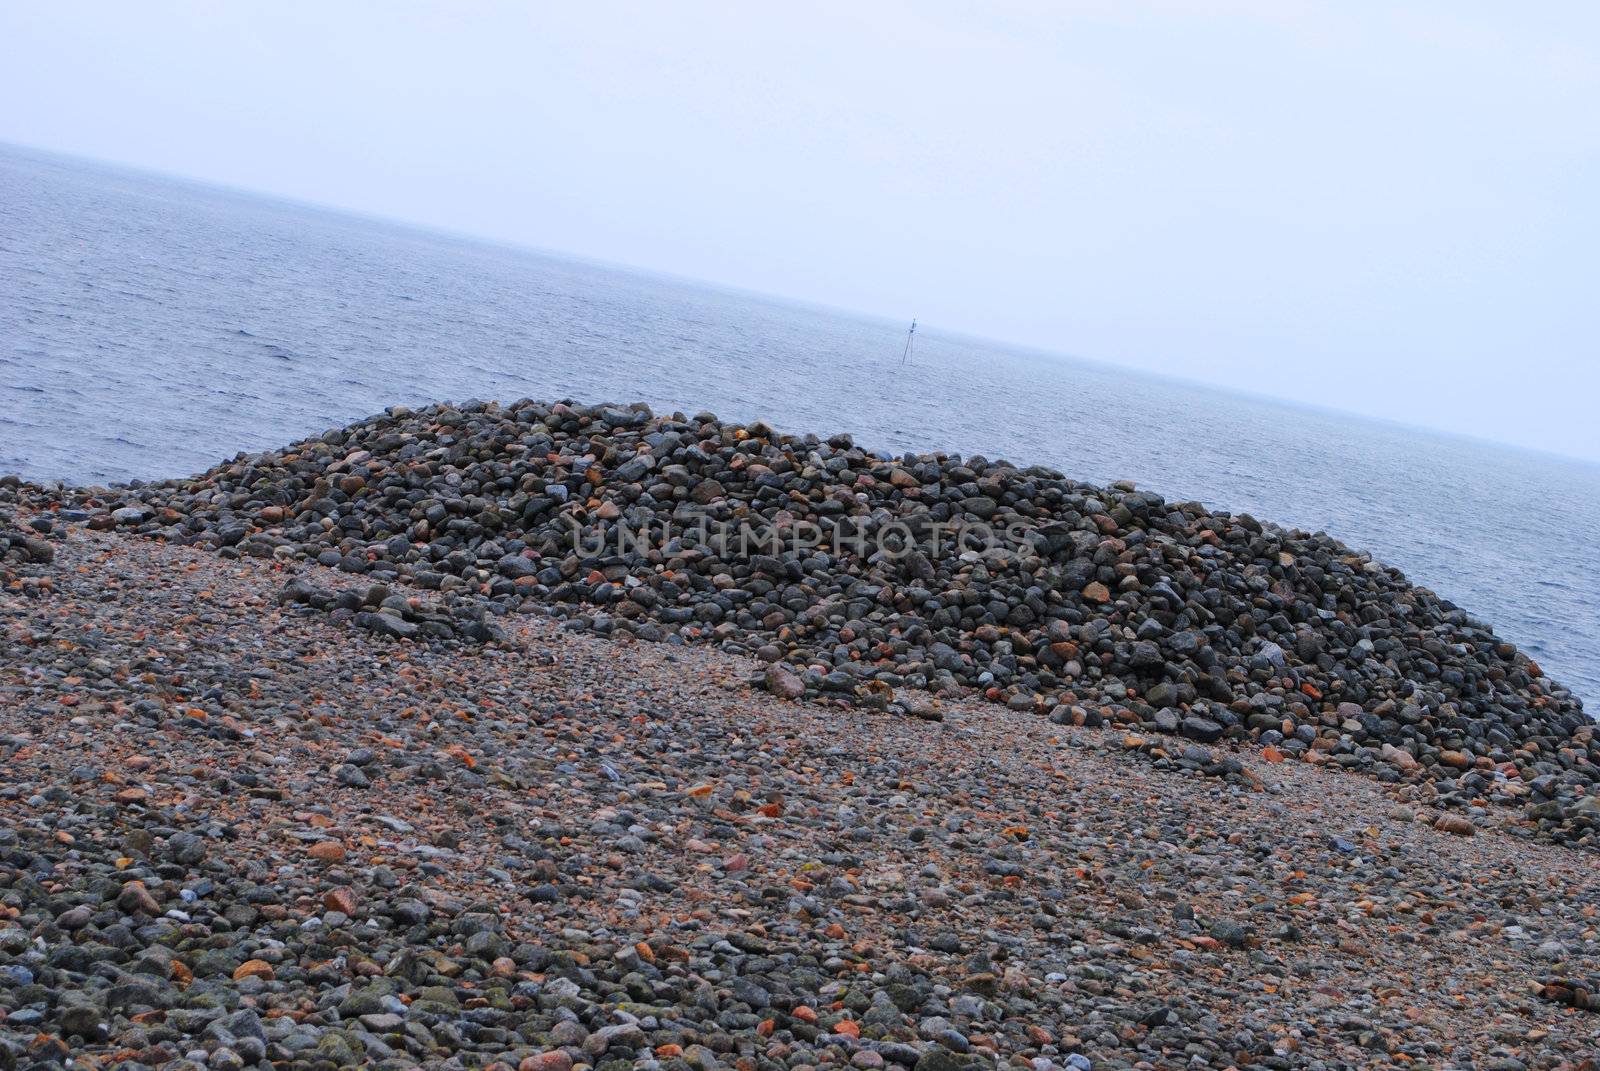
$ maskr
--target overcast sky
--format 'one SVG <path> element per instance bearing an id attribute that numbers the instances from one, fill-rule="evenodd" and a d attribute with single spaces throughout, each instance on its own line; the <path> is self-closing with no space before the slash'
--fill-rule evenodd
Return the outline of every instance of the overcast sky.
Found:
<path id="1" fill-rule="evenodd" d="M 1301 1 L 946 3 L 453 2 L 49 2 L 0 4 L 0 138 L 654 270 L 949 328 L 1230 387 L 1599 459 L 1600 4 Z"/>

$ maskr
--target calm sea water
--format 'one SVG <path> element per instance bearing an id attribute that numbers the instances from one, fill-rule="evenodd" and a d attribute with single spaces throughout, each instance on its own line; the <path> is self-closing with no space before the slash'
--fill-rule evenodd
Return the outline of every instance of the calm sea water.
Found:
<path id="1" fill-rule="evenodd" d="M 243 450 L 268 449 L 400 403 L 530 396 L 629 401 L 771 422 L 790 431 L 852 432 L 862 444 L 894 451 L 942 448 L 1055 466 L 1073 477 L 1103 482 L 1126 478 L 1175 499 L 1191 499 L 1334 535 L 1381 558 L 1489 621 L 1600 710 L 1600 467 L 1212 391 L 923 328 L 910 367 L 898 368 L 905 326 L 475 242 L 0 146 L 0 471 L 86 483 L 187 475 Z"/>

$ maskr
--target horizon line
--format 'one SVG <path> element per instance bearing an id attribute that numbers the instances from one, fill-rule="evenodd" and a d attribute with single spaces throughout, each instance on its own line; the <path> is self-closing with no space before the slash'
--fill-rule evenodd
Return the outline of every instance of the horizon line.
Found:
<path id="1" fill-rule="evenodd" d="M 752 289 L 738 284 L 679 274 L 671 270 L 598 258 L 587 254 L 535 245 L 509 238 L 335 204 L 107 158 L 0 138 L 0 147 L 193 186 L 228 195 L 258 200 L 418 233 L 432 238 L 478 245 L 519 254 L 568 261 L 612 271 L 649 277 L 691 287 L 725 292 L 772 303 L 849 317 L 896 327 L 911 320 L 895 320 L 883 313 Z M 918 330 L 930 330 L 934 335 L 997 346 L 1041 358 L 1093 367 L 1126 375 L 1283 408 L 1364 421 L 1370 424 L 1447 439 L 1453 439 L 1600 469 L 1600 456 L 1591 457 L 1370 413 L 1307 402 L 1294 398 L 1085 356 L 1040 344 L 976 333 L 969 330 L 928 325 L 920 315 L 916 319 Z"/>

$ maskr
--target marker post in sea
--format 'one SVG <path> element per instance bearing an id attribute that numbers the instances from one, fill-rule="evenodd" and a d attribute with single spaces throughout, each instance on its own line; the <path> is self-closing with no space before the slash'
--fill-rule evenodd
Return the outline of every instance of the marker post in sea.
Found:
<path id="1" fill-rule="evenodd" d="M 917 323 L 914 318 L 909 329 L 902 357 L 901 367 L 905 366 L 908 361 L 911 350 L 914 333 L 916 329 Z"/>

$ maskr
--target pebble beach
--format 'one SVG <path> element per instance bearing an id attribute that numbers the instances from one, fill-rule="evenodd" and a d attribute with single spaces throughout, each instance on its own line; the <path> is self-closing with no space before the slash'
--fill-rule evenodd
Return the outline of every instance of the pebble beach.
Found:
<path id="1" fill-rule="evenodd" d="M 1594 729 L 1575 699 L 1481 621 L 1327 538 L 978 458 L 878 456 L 849 442 L 634 407 L 526 402 L 405 410 L 168 484 L 78 489 L 7 482 L 0 498 L 0 1066 L 608 1069 L 987 1068 L 1593 1068 L 1600 1057 L 1600 905 Z M 1024 546 L 998 558 L 718 557 L 692 545 L 585 559 L 554 534 L 575 515 L 590 536 L 642 511 L 658 518 L 691 506 L 736 517 L 1026 520 Z"/>

